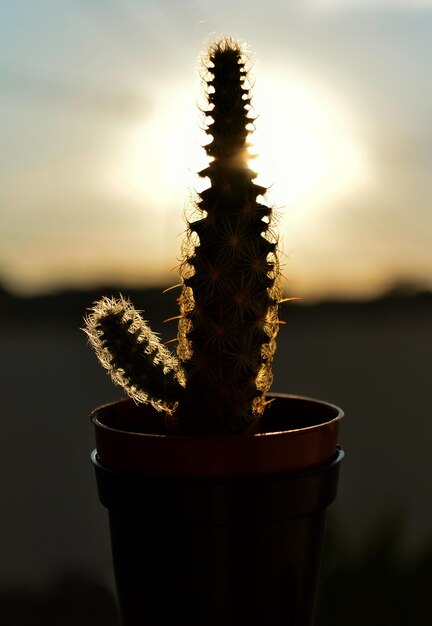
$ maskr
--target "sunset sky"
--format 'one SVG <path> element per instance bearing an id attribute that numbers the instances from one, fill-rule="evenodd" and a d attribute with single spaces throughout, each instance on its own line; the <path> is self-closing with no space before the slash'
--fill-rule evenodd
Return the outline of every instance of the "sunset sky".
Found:
<path id="1" fill-rule="evenodd" d="M 184 0 L 16 0 L 0 2 L 0 282 L 18 293 L 33 293 L 102 283 L 171 285 L 176 282 L 184 218 L 199 183 L 194 173 L 205 164 L 201 115 L 196 104 L 202 103 L 198 58 L 207 43 L 223 33 L 244 40 L 253 54 L 254 99 L 257 132 L 250 138 L 259 157 L 252 163 L 261 183 L 271 186 L 266 199 L 276 208 L 287 293 L 308 300 L 327 296 L 368 297 L 402 280 L 432 288 L 432 0 L 269 0 L 265 2 Z"/>

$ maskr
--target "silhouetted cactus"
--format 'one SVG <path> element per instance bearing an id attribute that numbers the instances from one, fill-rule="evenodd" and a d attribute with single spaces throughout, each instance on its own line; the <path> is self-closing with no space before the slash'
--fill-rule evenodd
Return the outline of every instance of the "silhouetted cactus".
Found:
<path id="1" fill-rule="evenodd" d="M 253 120 L 249 117 L 250 101 L 245 64 L 240 46 L 229 39 L 211 46 L 208 58 L 208 114 L 212 119 L 206 132 L 213 138 L 205 149 L 212 162 L 199 175 L 210 179 L 211 186 L 201 193 L 198 207 L 202 213 L 202 218 L 189 224 L 189 233 L 195 233 L 199 239 L 182 266 L 183 287 L 180 302 L 182 316 L 180 320 L 178 354 L 186 374 L 186 392 L 179 416 L 188 431 L 243 432 L 254 429 L 254 424 L 264 407 L 264 395 L 271 383 L 270 361 L 275 347 L 274 338 L 278 328 L 278 300 L 276 244 L 263 234 L 268 231 L 271 209 L 256 200 L 267 190 L 253 183 L 256 174 L 248 168 L 247 127 Z"/>
<path id="2" fill-rule="evenodd" d="M 267 190 L 253 182 L 256 175 L 248 166 L 248 126 L 252 123 L 248 77 L 243 50 L 234 40 L 224 39 L 212 45 L 205 60 L 208 107 L 206 114 L 209 119 L 207 133 L 212 139 L 205 148 L 210 159 L 209 166 L 199 174 L 210 180 L 210 186 L 200 194 L 196 209 L 201 213 L 199 219 L 188 223 L 185 258 L 181 265 L 182 292 L 179 298 L 180 312 L 178 339 L 178 362 L 162 345 L 152 351 L 146 345 L 148 328 L 138 321 L 130 306 L 106 300 L 96 305 L 91 314 L 89 335 L 103 365 L 110 370 L 114 381 L 121 384 L 134 399 L 144 402 L 147 395 L 156 408 L 175 409 L 182 433 L 194 434 L 225 434 L 254 432 L 266 404 L 265 395 L 272 381 L 271 362 L 276 345 L 275 340 L 279 325 L 278 306 L 280 299 L 279 272 L 275 238 L 270 233 L 271 208 L 257 200 Z M 158 354 L 154 360 L 159 375 L 152 376 L 143 361 L 148 354 Z M 160 398 L 146 383 L 157 378 L 156 388 L 165 390 Z M 168 375 L 169 383 L 161 384 L 158 377 L 161 372 Z M 111 303 L 115 312 L 107 313 L 103 304 Z M 125 341 L 125 348 L 118 348 L 120 338 Z"/>

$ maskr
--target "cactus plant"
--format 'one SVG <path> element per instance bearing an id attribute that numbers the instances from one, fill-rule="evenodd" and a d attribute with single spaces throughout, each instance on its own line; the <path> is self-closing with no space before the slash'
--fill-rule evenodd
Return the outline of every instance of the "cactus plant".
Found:
<path id="1" fill-rule="evenodd" d="M 210 185 L 198 195 L 195 207 L 199 218 L 188 222 L 183 260 L 180 266 L 181 285 L 177 356 L 172 355 L 152 332 L 137 311 L 123 297 L 117 300 L 105 298 L 95 304 L 87 318 L 85 330 L 103 366 L 109 371 L 114 382 L 123 386 L 128 394 L 138 402 L 151 402 L 155 408 L 173 416 L 182 434 L 220 435 L 253 433 L 259 430 L 259 420 L 267 403 L 265 395 L 272 382 L 271 364 L 276 345 L 275 338 L 279 328 L 278 307 L 281 297 L 276 235 L 270 228 L 272 208 L 259 201 L 267 189 L 253 182 L 256 175 L 248 166 L 249 130 L 253 122 L 247 57 L 240 43 L 224 37 L 211 45 L 204 60 L 207 107 L 205 111 L 209 143 L 204 147 L 210 163 L 198 176 L 209 179 Z"/>

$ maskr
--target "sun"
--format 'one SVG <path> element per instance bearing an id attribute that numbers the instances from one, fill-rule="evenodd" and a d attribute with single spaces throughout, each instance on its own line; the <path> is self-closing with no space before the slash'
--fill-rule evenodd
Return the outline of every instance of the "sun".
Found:
<path id="1" fill-rule="evenodd" d="M 351 193 L 368 179 L 369 173 L 365 154 L 352 111 L 329 90 L 298 71 L 279 68 L 273 73 L 260 76 L 253 90 L 253 115 L 257 116 L 250 138 L 251 154 L 250 167 L 258 173 L 256 182 L 269 188 L 267 200 L 277 209 L 284 207 L 282 221 L 292 229 L 296 222 L 311 216 L 311 212 L 325 209 L 341 195 Z M 157 211 L 172 211 L 172 219 L 180 222 L 188 191 L 199 191 L 209 183 L 197 178 L 197 172 L 206 167 L 207 159 L 203 146 L 208 140 L 196 104 L 189 94 L 194 92 L 189 85 L 178 85 L 169 91 L 175 94 L 175 111 L 172 107 L 173 98 L 160 91 L 160 104 L 154 107 L 153 115 L 129 135 L 124 147 L 124 164 L 120 170 L 118 160 L 116 166 L 118 184 L 137 200 Z"/>
<path id="2" fill-rule="evenodd" d="M 300 207 L 319 203 L 324 206 L 341 194 L 352 191 L 368 179 L 367 161 L 362 143 L 357 131 L 353 114 L 329 90 L 298 73 L 281 70 L 272 74 L 261 77 L 254 91 L 254 108 L 258 113 L 256 129 L 251 138 L 252 150 L 257 156 L 250 164 L 258 174 L 258 182 L 270 187 L 271 200 L 278 206 Z"/>

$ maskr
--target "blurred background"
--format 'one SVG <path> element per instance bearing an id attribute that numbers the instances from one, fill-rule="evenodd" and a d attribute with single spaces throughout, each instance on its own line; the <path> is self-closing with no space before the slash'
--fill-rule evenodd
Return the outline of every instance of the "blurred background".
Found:
<path id="1" fill-rule="evenodd" d="M 100 294 L 128 294 L 166 341 L 174 336 L 175 328 L 161 323 L 176 311 L 175 292 L 161 293 L 176 282 L 185 216 L 201 183 L 195 173 L 205 167 L 200 56 L 206 44 L 223 33 L 244 40 L 251 50 L 256 131 L 251 138 L 259 183 L 269 186 L 267 201 L 275 207 L 282 249 L 286 296 L 302 298 L 283 307 L 273 390 L 315 396 L 342 406 L 346 414 L 341 440 L 347 454 L 342 471 L 338 499 L 330 512 L 317 625 L 422 624 L 432 586 L 432 469 L 430 465 L 432 357 L 432 96 L 432 0 L 322 0 L 210 3 L 198 0 L 18 0 L 0 3 L 0 313 L 2 428 L 0 460 L 0 626 L 116 624 L 107 517 L 98 501 L 89 455 L 94 443 L 88 415 L 92 408 L 119 396 L 89 350 L 80 328 L 85 310 Z"/>

